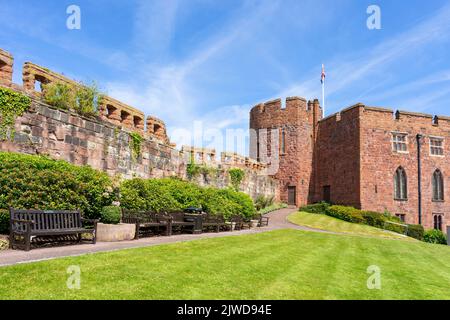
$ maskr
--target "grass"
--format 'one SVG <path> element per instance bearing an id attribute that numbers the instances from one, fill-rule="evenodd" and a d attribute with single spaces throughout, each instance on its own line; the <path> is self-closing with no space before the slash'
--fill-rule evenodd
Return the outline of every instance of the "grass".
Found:
<path id="1" fill-rule="evenodd" d="M 0 299 L 227 299 L 450 299 L 450 247 L 434 245 L 419 242 L 397 241 L 386 239 L 316 233 L 293 230 L 278 230 L 272 232 L 202 240 L 106 253 L 100 253 L 0 268 Z M 77 265 L 81 268 L 81 290 L 69 290 L 66 285 L 68 266 Z M 368 268 L 371 264 L 381 268 L 382 290 L 367 290 Z"/>
<path id="2" fill-rule="evenodd" d="M 351 223 L 325 215 L 302 212 L 298 212 L 289 216 L 288 219 L 291 223 L 312 228 L 328 231 L 363 236 L 379 237 L 393 239 L 399 239 L 411 241 L 416 241 L 415 239 L 401 235 L 396 233 L 365 225 Z"/>

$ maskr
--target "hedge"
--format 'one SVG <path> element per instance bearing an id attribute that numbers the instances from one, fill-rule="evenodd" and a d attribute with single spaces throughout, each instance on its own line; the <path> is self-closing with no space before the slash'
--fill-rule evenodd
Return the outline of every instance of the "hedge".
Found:
<path id="1" fill-rule="evenodd" d="M 63 161 L 52 160 L 46 157 L 0 152 L 0 209 L 7 209 L 11 207 L 19 209 L 81 209 L 86 218 L 99 218 L 102 208 L 111 204 L 116 197 L 112 182 L 107 174 L 93 169 L 87 166 L 76 166 Z"/>
<path id="2" fill-rule="evenodd" d="M 447 245 L 447 239 L 444 233 L 440 230 L 429 230 L 425 232 L 424 237 L 424 241 L 429 243 L 438 244 Z"/>
<path id="3" fill-rule="evenodd" d="M 361 211 L 357 209 L 352 207 L 340 206 L 335 205 L 329 207 L 326 212 L 327 215 L 352 223 L 356 223 L 360 224 L 365 223 L 365 220 L 363 216 Z"/>
<path id="4" fill-rule="evenodd" d="M 414 238 L 418 240 L 423 241 L 424 239 L 424 232 L 425 234 L 424 227 L 421 225 L 415 225 L 409 224 L 408 227 L 407 236 Z"/>
<path id="5" fill-rule="evenodd" d="M 300 208 L 300 211 L 309 213 L 320 214 L 325 214 L 327 213 L 327 209 L 331 206 L 329 204 L 325 202 L 321 202 L 321 203 L 304 206 Z"/>
<path id="6" fill-rule="evenodd" d="M 206 212 L 212 214 L 222 214 L 226 217 L 233 215 L 240 215 L 246 218 L 252 217 L 255 213 L 255 208 L 252 200 L 247 194 L 230 189 L 204 188 L 192 182 L 188 182 L 173 178 L 159 179 L 151 179 L 147 180 L 139 178 L 124 181 L 121 186 L 120 202 L 123 208 L 135 210 L 146 210 L 158 212 L 165 212 L 180 211 L 190 207 L 200 207 Z"/>
<path id="7" fill-rule="evenodd" d="M 7 235 L 5 234 L 9 234 L 9 212 L 6 210 L 1 210 L 0 208 L 0 234 Z"/>

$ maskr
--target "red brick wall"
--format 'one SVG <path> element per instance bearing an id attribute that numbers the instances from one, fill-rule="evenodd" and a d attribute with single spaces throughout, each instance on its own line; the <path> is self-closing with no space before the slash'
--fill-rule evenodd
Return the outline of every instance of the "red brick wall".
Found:
<path id="1" fill-rule="evenodd" d="M 360 148 L 359 117 L 362 107 L 355 106 L 320 121 L 318 128 L 316 145 L 314 150 L 315 168 L 315 188 L 312 197 L 312 202 L 319 202 L 324 200 L 323 187 L 330 186 L 331 202 L 337 204 L 343 204 L 360 207 L 360 181 L 359 158 Z"/>
<path id="2" fill-rule="evenodd" d="M 418 223 L 418 180 L 417 147 L 416 134 L 423 134 L 421 153 L 422 161 L 421 167 L 422 171 L 422 223 L 427 230 L 433 228 L 433 213 L 444 214 L 443 226 L 449 223 L 450 199 L 450 163 L 448 158 L 450 154 L 450 121 L 444 119 L 433 125 L 433 119 L 431 115 L 427 115 L 408 113 L 400 113 L 395 120 L 392 110 L 378 110 L 366 107 L 361 117 L 361 203 L 363 209 L 380 211 L 387 210 L 394 214 L 405 214 L 407 223 Z M 403 167 L 407 173 L 408 193 L 408 201 L 394 201 L 394 173 L 399 166 Z M 444 176 L 444 202 L 432 202 L 432 175 L 436 169 L 440 169 Z M 392 150 L 392 131 L 408 133 L 408 153 L 397 153 Z M 430 143 L 429 136 L 437 136 L 445 138 L 444 143 L 444 149 L 445 157 L 430 156 Z"/>
<path id="3" fill-rule="evenodd" d="M 260 130 L 260 152 L 268 151 L 267 153 L 272 162 L 272 168 L 274 163 L 278 161 L 276 173 L 274 173 L 275 178 L 280 181 L 280 197 L 282 201 L 288 202 L 288 187 L 296 187 L 296 204 L 300 206 L 308 203 L 312 170 L 312 162 L 314 131 L 314 109 L 318 114 L 321 111 L 317 100 L 315 103 L 309 102 L 302 98 L 296 97 L 286 98 L 286 105 L 283 110 L 280 99 L 261 104 L 253 108 L 250 114 L 250 129 Z M 271 149 L 272 140 L 276 138 L 280 140 L 282 128 L 286 131 L 285 154 Z M 257 158 L 256 153 L 256 149 L 257 140 L 256 136 L 252 136 L 251 141 L 252 157 Z M 264 129 L 273 130 L 266 135 L 262 134 Z M 263 154 L 260 159 L 262 162 L 269 161 Z M 281 149 L 281 143 L 277 143 L 276 148 Z"/>

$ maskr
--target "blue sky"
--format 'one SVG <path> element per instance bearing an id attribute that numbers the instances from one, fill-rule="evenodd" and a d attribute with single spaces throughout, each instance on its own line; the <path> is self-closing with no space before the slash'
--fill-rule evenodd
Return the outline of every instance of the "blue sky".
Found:
<path id="1" fill-rule="evenodd" d="M 21 66 L 26 61 L 31 61 L 76 79 L 88 82 L 95 80 L 107 94 L 163 119 L 169 128 L 169 133 L 179 143 L 179 132 L 192 132 L 194 121 L 201 121 L 204 129 L 222 130 L 233 128 L 248 129 L 248 112 L 253 105 L 275 98 L 296 95 L 309 99 L 321 96 L 320 75 L 322 62 L 327 68 L 327 115 L 358 102 L 378 106 L 436 114 L 450 115 L 450 4 L 444 0 L 377 1 L 353 0 L 270 0 L 266 1 L 206 0 L 130 0 L 126 1 L 96 0 L 46 1 L 0 0 L 0 47 L 11 52 L 15 58 L 15 82 L 21 83 Z M 81 30 L 67 30 L 66 25 L 66 9 L 71 3 L 81 7 L 82 21 Z M 366 27 L 367 7 L 375 3 L 381 8 L 382 30 L 370 30 Z M 205 137 L 203 145 L 210 146 Z"/>

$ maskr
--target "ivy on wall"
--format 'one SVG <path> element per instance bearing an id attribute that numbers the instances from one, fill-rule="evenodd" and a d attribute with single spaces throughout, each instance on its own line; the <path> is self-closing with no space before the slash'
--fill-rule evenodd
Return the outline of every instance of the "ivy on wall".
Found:
<path id="1" fill-rule="evenodd" d="M 229 173 L 231 181 L 231 183 L 233 187 L 236 191 L 239 191 L 240 186 L 245 176 L 245 172 L 242 169 L 236 168 L 232 169 L 230 169 L 228 173 Z"/>
<path id="2" fill-rule="evenodd" d="M 17 117 L 22 116 L 26 110 L 28 110 L 31 105 L 31 99 L 28 97 L 22 94 L 9 89 L 0 87 L 0 141 L 6 140 L 9 138 L 13 139 L 14 135 L 14 128 L 15 122 Z"/>
<path id="3" fill-rule="evenodd" d="M 142 143 L 144 140 L 144 138 L 139 134 L 135 132 L 131 132 L 130 135 L 131 140 L 129 141 L 131 142 L 130 145 L 133 159 L 138 159 L 141 154 L 142 144 Z"/>

